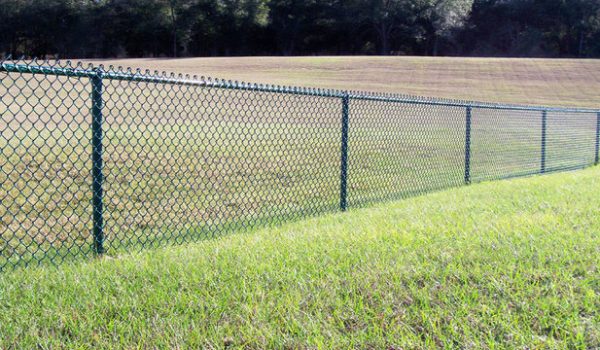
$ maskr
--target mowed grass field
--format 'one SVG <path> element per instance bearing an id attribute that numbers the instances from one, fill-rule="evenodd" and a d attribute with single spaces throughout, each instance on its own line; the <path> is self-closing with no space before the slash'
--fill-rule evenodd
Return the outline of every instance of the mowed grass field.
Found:
<path id="1" fill-rule="evenodd" d="M 193 74 L 235 80 L 283 85 L 371 91 L 468 100 L 508 103 L 599 108 L 600 102 L 600 60 L 563 59 L 492 58 L 411 57 L 254 57 L 220 58 L 154 59 L 130 59 L 93 61 L 107 65 L 139 67 L 144 69 Z"/>
<path id="2" fill-rule="evenodd" d="M 600 167 L 577 172 L 478 184 L 368 208 L 183 246 L 63 265 L 59 268 L 38 268 L 0 273 L 0 348 L 125 348 L 170 348 L 409 349 L 452 348 L 479 349 L 594 349 L 600 347 L 600 209 Z"/>

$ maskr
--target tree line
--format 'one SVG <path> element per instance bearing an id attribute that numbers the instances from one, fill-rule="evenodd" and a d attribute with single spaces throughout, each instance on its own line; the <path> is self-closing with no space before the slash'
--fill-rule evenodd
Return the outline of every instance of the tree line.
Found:
<path id="1" fill-rule="evenodd" d="M 259 55 L 353 55 L 357 54 L 404 55 L 461 55 L 571 57 L 600 57 L 600 0 L 0 0 L 0 52 L 5 55 L 47 57 L 165 57 Z"/>

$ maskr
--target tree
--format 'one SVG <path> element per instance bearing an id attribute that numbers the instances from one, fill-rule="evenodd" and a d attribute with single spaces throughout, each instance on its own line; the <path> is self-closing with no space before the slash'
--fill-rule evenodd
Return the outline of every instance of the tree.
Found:
<path id="1" fill-rule="evenodd" d="M 600 24 L 600 1 L 594 0 L 555 0 L 550 2 L 545 8 L 550 12 L 546 18 L 550 19 L 545 28 L 555 42 L 560 55 L 576 56 L 580 57 L 585 56 L 585 44 L 590 35 L 598 31 Z"/>
<path id="2" fill-rule="evenodd" d="M 600 35 L 599 15 L 600 1 L 596 0 L 476 0 L 473 5 L 472 13 L 465 27 L 469 29 L 469 33 L 463 33 L 461 38 L 463 42 L 470 43 L 467 52 L 474 52 L 478 54 L 497 54 L 523 56 L 551 56 L 562 57 L 577 56 L 581 57 L 599 55 L 600 51 L 596 40 Z"/>
<path id="3" fill-rule="evenodd" d="M 313 12 L 319 0 L 271 0 L 269 3 L 269 20 L 273 37 L 275 38 L 275 43 L 280 53 L 287 56 L 292 54 L 296 51 L 299 40 L 307 30 L 307 28 L 314 21 Z"/>
<path id="4" fill-rule="evenodd" d="M 15 56 L 18 54 L 19 47 L 21 38 L 26 35 L 23 31 L 23 27 L 20 25 L 21 13 L 24 7 L 22 2 L 17 0 L 0 0 L 0 41 L 1 45 L 0 50 L 5 53 Z"/>
<path id="5" fill-rule="evenodd" d="M 43 57 L 56 54 L 62 57 L 167 56 L 211 55 L 334 54 L 449 54 L 566 57 L 600 57 L 600 0 L 43 0 L 0 0 L 0 53 Z"/>
<path id="6" fill-rule="evenodd" d="M 461 28 L 467 19 L 471 11 L 473 4 L 473 0 L 418 0 L 415 1 L 418 12 L 419 21 L 424 28 L 426 39 L 429 43 L 428 51 L 434 56 L 438 56 L 440 38 L 448 38 L 454 30 Z"/>
<path id="7" fill-rule="evenodd" d="M 375 32 L 378 43 L 379 51 L 380 55 L 389 55 L 391 51 L 392 41 L 395 36 L 408 28 L 414 20 L 413 0 L 367 0 L 360 3 L 362 10 L 362 14 L 360 22 L 365 23 Z"/>

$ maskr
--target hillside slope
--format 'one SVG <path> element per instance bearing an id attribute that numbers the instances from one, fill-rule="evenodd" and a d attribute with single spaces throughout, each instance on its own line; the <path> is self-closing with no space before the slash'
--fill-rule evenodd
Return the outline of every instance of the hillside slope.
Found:
<path id="1" fill-rule="evenodd" d="M 503 348 L 595 348 L 600 346 L 600 201 L 600 167 L 578 172 L 480 184 L 383 205 L 194 244 L 54 268 L 32 268 L 0 273 L 0 348 L 225 348 L 361 348 L 384 349 L 452 347 L 480 349 Z"/>

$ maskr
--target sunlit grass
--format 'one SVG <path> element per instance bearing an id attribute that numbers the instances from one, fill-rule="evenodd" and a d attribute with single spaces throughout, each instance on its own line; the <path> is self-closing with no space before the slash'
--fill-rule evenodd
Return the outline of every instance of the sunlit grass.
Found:
<path id="1" fill-rule="evenodd" d="M 579 172 L 475 185 L 343 214 L 338 214 L 174 248 L 162 249 L 51 268 L 33 268 L 0 274 L 0 347 L 47 348 L 144 348 L 148 347 L 271 348 L 422 348 L 443 347 L 485 349 L 510 348 L 557 348 L 586 349 L 600 347 L 600 196 L 600 168 L 593 168 Z"/>

